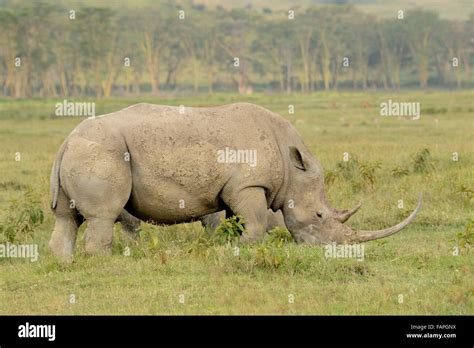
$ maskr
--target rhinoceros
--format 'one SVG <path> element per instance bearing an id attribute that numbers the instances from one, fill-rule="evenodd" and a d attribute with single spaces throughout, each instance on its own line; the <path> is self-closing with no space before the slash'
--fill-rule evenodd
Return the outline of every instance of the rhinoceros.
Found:
<path id="1" fill-rule="evenodd" d="M 213 213 L 224 210 L 243 217 L 246 229 L 240 239 L 242 243 L 251 243 L 262 239 L 268 227 L 268 209 L 282 212 L 285 224 L 296 241 L 301 243 L 324 244 L 359 243 L 389 236 L 401 230 L 414 219 L 421 206 L 421 194 L 416 208 L 408 217 L 395 226 L 375 231 L 356 230 L 342 224 L 359 209 L 360 204 L 349 210 L 338 210 L 331 207 L 325 197 L 323 169 L 314 158 L 293 126 L 281 116 L 254 104 L 242 103 L 213 107 L 178 107 L 140 103 L 112 113 L 84 120 L 70 134 L 61 145 L 53 165 L 51 177 L 52 207 L 55 217 L 55 224 L 49 246 L 59 258 L 69 258 L 73 255 L 78 225 L 85 219 L 87 223 L 85 234 L 85 251 L 90 254 L 111 252 L 113 225 L 118 220 L 127 222 L 127 216 L 160 224 L 173 224 L 193 221 Z"/>

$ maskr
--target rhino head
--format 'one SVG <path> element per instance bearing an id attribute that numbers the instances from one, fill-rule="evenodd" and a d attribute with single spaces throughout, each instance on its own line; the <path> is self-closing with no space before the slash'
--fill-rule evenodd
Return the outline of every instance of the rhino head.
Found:
<path id="1" fill-rule="evenodd" d="M 381 230 L 371 231 L 355 230 L 343 224 L 361 207 L 360 203 L 351 210 L 338 210 L 330 207 L 324 192 L 324 178 L 322 168 L 304 147 L 301 152 L 296 146 L 289 146 L 289 168 L 288 172 L 289 178 L 285 198 L 285 203 L 282 209 L 286 225 L 297 242 L 313 244 L 353 244 L 377 239 L 389 236 L 398 232 L 408 225 L 415 217 L 421 206 L 421 194 L 416 208 L 406 219 L 394 226 Z"/>

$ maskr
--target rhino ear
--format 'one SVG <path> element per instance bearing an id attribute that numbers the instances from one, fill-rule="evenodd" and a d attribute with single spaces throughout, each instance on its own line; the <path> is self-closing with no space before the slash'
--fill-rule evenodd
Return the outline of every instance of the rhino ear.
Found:
<path id="1" fill-rule="evenodd" d="M 290 159 L 294 166 L 299 169 L 307 171 L 308 166 L 301 153 L 297 148 L 293 146 L 289 146 L 289 153 Z"/>

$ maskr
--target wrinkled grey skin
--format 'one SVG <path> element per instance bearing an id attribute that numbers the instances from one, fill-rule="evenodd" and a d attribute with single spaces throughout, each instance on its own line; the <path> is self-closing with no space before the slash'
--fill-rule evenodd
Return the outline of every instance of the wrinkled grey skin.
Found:
<path id="1" fill-rule="evenodd" d="M 205 108 L 185 108 L 181 114 L 178 107 L 147 104 L 137 104 L 116 112 L 91 119 L 86 119 L 75 128 L 60 147 L 51 175 L 52 205 L 56 220 L 49 246 L 59 258 L 70 259 L 73 253 L 78 225 L 85 219 L 88 223 L 85 235 L 85 248 L 87 253 L 110 253 L 111 249 L 114 221 L 123 218 L 124 210 L 139 219 L 164 224 L 188 222 L 222 210 L 229 211 L 244 218 L 246 230 L 240 240 L 245 243 L 261 240 L 267 229 L 268 217 L 267 210 L 282 211 L 286 226 L 297 241 L 315 244 L 340 243 L 355 243 L 384 237 L 399 231 L 412 221 L 421 205 L 421 198 L 415 211 L 398 225 L 381 231 L 356 231 L 342 224 L 358 209 L 339 211 L 330 207 L 324 193 L 322 168 L 313 157 L 294 128 L 289 122 L 276 114 L 256 105 L 245 102 L 217 107 Z M 218 163 L 217 150 L 238 149 L 257 150 L 257 166 L 252 166 L 247 163 Z"/>

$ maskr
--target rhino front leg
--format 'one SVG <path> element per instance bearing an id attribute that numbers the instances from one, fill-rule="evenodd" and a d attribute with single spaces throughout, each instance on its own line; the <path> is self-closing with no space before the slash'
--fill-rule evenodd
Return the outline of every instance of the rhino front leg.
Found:
<path id="1" fill-rule="evenodd" d="M 257 187 L 250 187 L 244 189 L 233 195 L 229 199 L 223 198 L 224 201 L 236 215 L 240 215 L 244 220 L 246 230 L 239 240 L 243 243 L 253 243 L 263 239 L 267 228 L 267 220 L 268 216 L 267 211 L 267 204 L 264 189 Z"/>
<path id="2" fill-rule="evenodd" d="M 281 210 L 274 212 L 273 211 L 269 209 L 268 211 L 267 230 L 267 231 L 271 231 L 273 229 L 277 227 L 284 228 L 286 228 L 286 224 L 285 224 L 283 215 Z"/>

